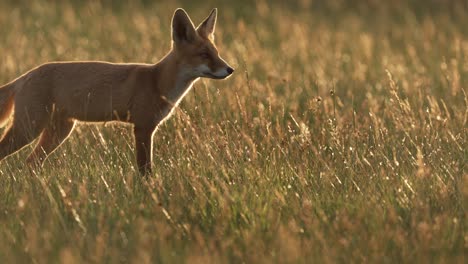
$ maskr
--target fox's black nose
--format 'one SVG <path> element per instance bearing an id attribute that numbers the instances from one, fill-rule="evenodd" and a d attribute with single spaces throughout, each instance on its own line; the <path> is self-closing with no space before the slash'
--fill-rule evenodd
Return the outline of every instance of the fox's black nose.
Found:
<path id="1" fill-rule="evenodd" d="M 227 70 L 228 74 L 232 74 L 234 71 L 234 69 L 230 67 L 228 67 Z"/>

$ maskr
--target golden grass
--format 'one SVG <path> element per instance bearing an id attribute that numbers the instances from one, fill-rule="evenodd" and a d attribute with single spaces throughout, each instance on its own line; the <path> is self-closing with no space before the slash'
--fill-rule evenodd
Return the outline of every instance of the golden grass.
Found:
<path id="1" fill-rule="evenodd" d="M 466 88 L 468 77 L 468 8 L 463 1 L 358 1 L 356 5 L 346 1 L 303 1 L 288 4 L 265 1 L 216 2 L 219 12 L 216 40 L 222 56 L 236 68 L 234 76 L 226 81 L 203 80 L 196 85 L 173 116 L 155 135 L 155 172 L 149 180 L 142 180 L 135 169 L 131 128 L 123 126 L 80 126 L 66 143 L 47 162 L 43 171 L 31 174 L 23 165 L 27 150 L 2 162 L 0 168 L 0 263 L 164 262 L 214 263 L 407 262 L 463 262 L 468 243 L 465 206 L 468 199 L 467 142 L 468 98 Z M 91 2 L 5 1 L 0 4 L 0 82 L 5 83 L 40 63 L 56 60 L 93 60 L 155 62 L 170 48 L 170 16 L 176 7 L 185 6 L 195 21 L 201 21 L 215 4 L 212 0 L 203 5 L 186 2 L 153 3 L 149 1 L 133 2 Z"/>

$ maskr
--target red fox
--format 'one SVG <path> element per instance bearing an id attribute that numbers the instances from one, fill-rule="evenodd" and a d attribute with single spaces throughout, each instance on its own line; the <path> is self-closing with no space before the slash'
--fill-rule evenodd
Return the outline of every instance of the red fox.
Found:
<path id="1" fill-rule="evenodd" d="M 168 117 L 197 80 L 201 77 L 216 79 L 225 79 L 235 71 L 219 55 L 214 42 L 214 34 L 217 17 L 217 9 L 213 9 L 207 18 L 196 28 L 186 12 L 179 8 L 174 13 L 172 20 L 172 46 L 167 55 L 155 64 L 120 64 L 104 62 L 54 62 L 41 65 L 0 88 L 0 126 L 4 127 L 13 112 L 12 123 L 0 141 L 0 160 L 16 152 L 40 137 L 34 150 L 27 159 L 28 164 L 42 165 L 47 157 L 70 135 L 77 121 L 88 122 L 96 122 L 119 121 L 133 124 L 138 170 L 143 174 L 151 173 L 152 147 L 152 137 L 159 124 Z"/>

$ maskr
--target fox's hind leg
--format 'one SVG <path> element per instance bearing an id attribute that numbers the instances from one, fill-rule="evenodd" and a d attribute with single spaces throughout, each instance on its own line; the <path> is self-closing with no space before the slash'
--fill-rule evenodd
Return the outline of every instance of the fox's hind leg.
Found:
<path id="1" fill-rule="evenodd" d="M 63 143 L 71 133 L 75 125 L 75 121 L 71 119 L 60 117 L 54 117 L 52 121 L 49 123 L 40 137 L 39 141 L 33 152 L 28 156 L 27 162 L 32 165 L 34 164 L 42 165 L 49 155 Z"/>
<path id="2" fill-rule="evenodd" d="M 34 109 L 35 108 L 23 109 L 19 109 L 15 106 L 15 111 L 13 123 L 0 141 L 0 160 L 1 160 L 21 149 L 25 146 L 29 144 L 40 135 L 50 117 L 46 108 Z"/>

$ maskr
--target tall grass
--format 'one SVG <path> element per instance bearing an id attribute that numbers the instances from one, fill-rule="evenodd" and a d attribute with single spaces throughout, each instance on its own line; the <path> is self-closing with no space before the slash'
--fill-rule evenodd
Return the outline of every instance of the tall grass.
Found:
<path id="1" fill-rule="evenodd" d="M 236 68 L 235 74 L 227 81 L 203 80 L 196 84 L 174 115 L 159 129 L 154 139 L 154 174 L 143 180 L 135 168 L 131 127 L 112 124 L 101 126 L 82 125 L 47 161 L 42 171 L 30 172 L 23 164 L 30 148 L 0 162 L 0 263 L 12 263 L 157 262 L 222 263 L 407 262 L 463 262 L 468 243 L 466 209 L 468 195 L 467 148 L 468 95 L 468 6 L 462 1 L 317 1 L 302 0 L 293 3 L 264 1 L 208 1 L 204 4 L 192 2 L 112 1 L 4 1 L 0 3 L 0 82 L 5 83 L 40 63 L 57 60 L 91 60 L 157 62 L 170 48 L 170 16 L 176 7 L 185 7 L 195 22 L 200 22 L 214 5 L 219 7 L 216 41 L 222 56 Z"/>

